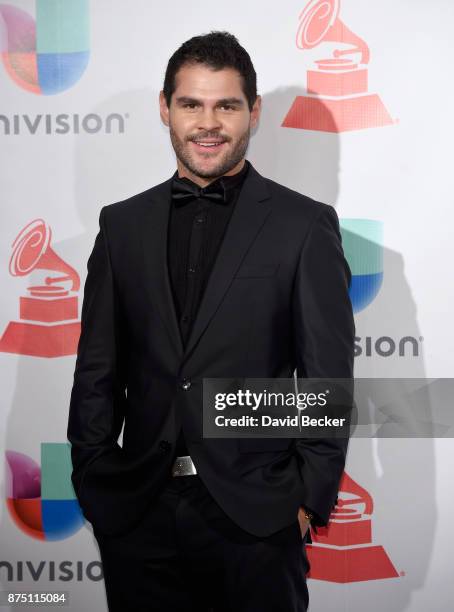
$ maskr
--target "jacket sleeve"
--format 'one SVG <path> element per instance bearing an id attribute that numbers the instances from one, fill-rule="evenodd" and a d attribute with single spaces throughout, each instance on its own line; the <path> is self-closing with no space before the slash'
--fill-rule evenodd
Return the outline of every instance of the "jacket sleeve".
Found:
<path id="1" fill-rule="evenodd" d="M 120 308 L 109 255 L 105 216 L 106 207 L 102 207 L 99 218 L 99 230 L 88 262 L 81 317 L 81 329 L 70 402 L 67 436 L 71 444 L 71 454 L 73 467 L 72 482 L 84 514 L 88 520 L 93 520 L 87 508 L 86 499 L 96 497 L 110 474 L 112 478 L 122 461 L 122 450 L 117 441 L 123 424 L 125 408 L 125 376 L 119 359 L 121 338 L 120 331 Z"/>
<path id="2" fill-rule="evenodd" d="M 338 378 L 353 379 L 354 343 L 355 328 L 351 303 L 348 292 L 351 277 L 351 273 L 343 253 L 337 213 L 332 206 L 322 204 L 320 212 L 313 223 L 301 250 L 292 299 L 297 378 Z M 303 482 L 303 496 L 300 504 L 316 515 L 313 524 L 323 526 L 327 524 L 332 509 L 336 501 L 340 479 L 344 469 L 349 438 L 339 438 L 300 438 L 296 440 L 295 450 L 300 460 L 300 471 Z"/>

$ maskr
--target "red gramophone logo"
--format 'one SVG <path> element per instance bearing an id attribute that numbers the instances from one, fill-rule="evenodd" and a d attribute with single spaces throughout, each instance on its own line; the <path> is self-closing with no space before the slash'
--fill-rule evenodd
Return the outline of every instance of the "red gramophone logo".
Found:
<path id="1" fill-rule="evenodd" d="M 372 545 L 372 532 L 371 517 L 373 510 L 373 501 L 369 493 L 344 472 L 340 485 L 340 489 L 337 504 L 330 517 L 330 522 L 326 528 L 317 528 L 317 535 L 312 529 L 311 536 L 314 544 L 307 544 L 308 559 L 310 563 L 310 570 L 308 577 L 332 582 L 345 583 L 398 577 L 399 575 L 383 547 L 379 545 Z"/>
<path id="2" fill-rule="evenodd" d="M 38 269 L 58 274 L 45 276 L 41 285 L 27 287 L 27 295 L 20 297 L 19 312 L 20 321 L 13 321 L 9 323 L 0 341 L 0 351 L 33 356 L 54 357 L 76 354 L 81 325 L 78 319 L 78 291 L 80 287 L 80 281 L 78 273 L 55 253 L 51 247 L 51 228 L 41 219 L 36 219 L 28 224 L 19 234 L 12 245 L 12 254 L 9 264 L 9 271 L 12 276 L 25 276 Z"/>
<path id="3" fill-rule="evenodd" d="M 315 66 L 307 71 L 307 96 L 297 96 L 282 124 L 283 127 L 287 127 L 328 132 L 341 132 L 390 125 L 394 123 L 378 94 L 368 93 L 368 65 L 370 58 L 370 51 L 365 41 L 351 31 L 347 27 L 339 18 L 340 0 L 311 0 L 302 11 L 296 38 L 296 44 L 299 49 L 306 50 L 314 48 L 323 43 L 322 50 L 323 57 L 315 61 Z"/>

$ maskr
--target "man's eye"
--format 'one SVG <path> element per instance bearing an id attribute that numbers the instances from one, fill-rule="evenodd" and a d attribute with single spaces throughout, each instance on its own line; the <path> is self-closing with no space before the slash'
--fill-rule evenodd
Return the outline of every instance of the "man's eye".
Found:
<path id="1" fill-rule="evenodd" d="M 191 108 L 191 109 L 196 107 L 197 105 L 194 103 L 187 103 L 182 106 L 185 108 Z"/>
<path id="2" fill-rule="evenodd" d="M 222 108 L 228 110 L 233 110 L 234 108 L 234 106 L 233 105 L 225 104 L 227 105 L 223 105 L 219 108 Z"/>

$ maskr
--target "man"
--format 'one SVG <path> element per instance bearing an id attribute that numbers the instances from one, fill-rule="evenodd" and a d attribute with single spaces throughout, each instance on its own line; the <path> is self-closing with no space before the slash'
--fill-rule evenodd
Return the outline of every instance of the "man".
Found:
<path id="1" fill-rule="evenodd" d="M 350 272 L 343 255 L 337 216 L 334 209 L 262 177 L 245 158 L 250 133 L 259 120 L 261 99 L 256 93 L 256 75 L 249 56 L 231 33 L 215 32 L 185 42 L 169 60 L 159 107 L 177 157 L 177 171 L 169 180 L 125 201 L 101 208 L 100 227 L 89 261 L 82 312 L 82 324 L 70 408 L 68 438 L 72 444 L 73 482 L 84 515 L 92 524 L 101 552 L 109 610 L 294 612 L 306 610 L 308 599 L 305 577 L 308 567 L 305 546 L 309 521 L 325 526 L 335 501 L 347 449 L 347 439 L 204 438 L 202 434 L 202 391 L 204 378 L 255 377 L 291 378 L 296 368 L 297 376 L 352 378 L 354 326 L 348 291 Z M 117 442 L 124 423 L 123 444 Z"/>

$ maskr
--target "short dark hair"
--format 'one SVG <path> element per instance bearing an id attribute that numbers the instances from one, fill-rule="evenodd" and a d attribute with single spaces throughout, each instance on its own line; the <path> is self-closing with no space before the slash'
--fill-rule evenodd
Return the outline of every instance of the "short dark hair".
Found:
<path id="1" fill-rule="evenodd" d="M 170 107 L 171 97 L 175 90 L 175 77 L 178 71 L 183 65 L 199 63 L 206 65 L 214 70 L 220 70 L 224 68 L 232 68 L 238 71 L 242 78 L 242 88 L 248 102 L 250 112 L 257 97 L 256 73 L 249 55 L 245 49 L 240 45 L 236 37 L 227 31 L 211 31 L 210 33 L 193 37 L 182 44 L 171 57 L 168 63 L 164 80 L 163 92 L 168 107 Z"/>

